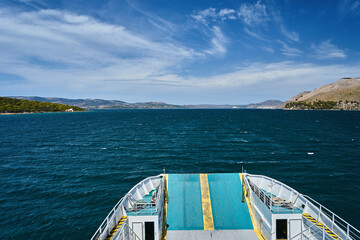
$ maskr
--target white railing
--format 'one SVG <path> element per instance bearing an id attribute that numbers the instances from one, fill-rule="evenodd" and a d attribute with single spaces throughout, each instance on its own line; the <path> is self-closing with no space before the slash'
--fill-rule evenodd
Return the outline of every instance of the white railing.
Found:
<path id="1" fill-rule="evenodd" d="M 296 213 L 294 207 L 293 209 L 293 205 L 287 202 L 280 202 L 273 199 L 273 197 L 268 195 L 262 190 L 248 179 L 246 177 L 247 182 L 248 182 L 251 189 L 255 194 L 267 207 L 272 213 L 279 214 L 292 214 Z"/>
<path id="2" fill-rule="evenodd" d="M 101 240 L 105 239 L 107 235 L 109 235 L 112 229 L 117 223 L 123 215 L 122 210 L 123 204 L 126 199 L 130 199 L 132 198 L 130 193 L 137 187 L 139 186 L 148 180 L 155 179 L 160 177 L 164 175 L 163 174 L 159 174 L 161 175 L 146 178 L 134 186 L 125 196 L 120 199 L 107 216 L 101 224 L 100 226 L 92 237 L 91 240 Z M 160 182 L 160 186 L 164 180 L 164 178 L 162 178 Z M 155 204 L 159 202 L 157 198 Z M 156 206 L 153 210 L 157 211 Z M 158 190 L 162 191 L 162 188 Z"/>
<path id="3" fill-rule="evenodd" d="M 135 233 L 132 229 L 132 228 L 128 226 L 128 219 L 127 219 L 120 228 L 114 235 L 112 238 L 114 240 L 141 240 Z"/>
<path id="4" fill-rule="evenodd" d="M 295 202 L 299 199 L 303 199 L 305 204 L 304 212 L 310 211 L 310 215 L 330 229 L 333 232 L 341 239 L 346 240 L 360 240 L 360 231 L 348 223 L 340 217 L 313 199 L 308 196 L 298 194 Z M 267 207 L 273 213 L 294 213 L 295 209 L 290 208 L 291 205 L 285 206 L 289 209 L 285 209 L 278 207 L 275 208 L 274 206 L 281 206 L 281 203 L 273 201 L 272 197 L 265 194 L 265 192 L 259 188 L 256 184 L 252 183 L 246 176 L 248 174 L 244 175 L 245 183 L 263 204 L 262 205 Z M 326 239 L 321 235 L 319 239 Z M 249 176 L 255 176 L 250 174 L 249 174 Z M 325 230 L 324 232 L 325 236 L 326 234 Z M 314 235 L 319 235 L 318 233 Z M 287 204 L 287 202 L 283 202 Z"/>
<path id="5" fill-rule="evenodd" d="M 308 205 L 312 205 L 314 207 L 318 210 L 317 215 L 318 216 L 311 216 L 313 217 L 318 221 L 319 221 L 327 227 L 342 239 L 347 240 L 360 240 L 360 231 L 348 223 L 340 217 L 310 197 L 308 196 L 303 195 L 306 199 Z"/>
<path id="6" fill-rule="evenodd" d="M 122 197 L 118 202 L 113 208 L 104 220 L 91 239 L 92 240 L 96 240 L 101 239 L 105 237 L 110 234 L 110 232 L 113 226 L 115 226 L 117 222 L 116 219 L 116 213 L 119 213 L 123 202 L 125 197 Z M 109 226 L 112 225 L 111 229 L 110 230 Z"/>
<path id="7" fill-rule="evenodd" d="M 305 229 L 303 232 L 303 236 L 304 236 L 309 239 L 315 239 L 330 240 L 334 240 L 335 238 L 331 236 L 328 232 L 325 231 L 325 225 L 319 226 L 315 225 L 317 224 L 312 222 L 311 221 L 304 217 L 303 216 Z M 340 238 L 338 239 L 342 239 L 344 238 Z"/>
<path id="8" fill-rule="evenodd" d="M 131 209 L 127 209 L 128 213 L 128 215 L 132 216 L 145 215 L 157 215 L 157 209 L 156 204 L 155 202 L 151 203 L 145 202 L 136 202 Z"/>

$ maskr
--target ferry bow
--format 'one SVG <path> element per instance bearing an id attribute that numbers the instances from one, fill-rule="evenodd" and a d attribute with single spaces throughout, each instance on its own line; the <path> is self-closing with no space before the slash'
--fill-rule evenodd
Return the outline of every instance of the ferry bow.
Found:
<path id="1" fill-rule="evenodd" d="M 113 208 L 93 236 L 91 240 L 156 240 L 165 239 L 169 240 L 222 239 L 257 239 L 272 240 L 285 239 L 298 240 L 302 239 L 343 240 L 360 240 L 360 232 L 337 215 L 311 198 L 300 193 L 288 186 L 270 177 L 245 173 L 212 173 L 210 174 L 162 174 L 145 179 L 133 187 Z"/>

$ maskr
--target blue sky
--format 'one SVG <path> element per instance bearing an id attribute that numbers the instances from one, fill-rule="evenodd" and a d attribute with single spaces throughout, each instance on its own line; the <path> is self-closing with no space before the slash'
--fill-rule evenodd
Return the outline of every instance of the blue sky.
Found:
<path id="1" fill-rule="evenodd" d="M 202 103 L 225 104 L 242 104 L 273 99 L 285 100 L 304 90 L 311 90 L 344 77 L 360 77 L 360 0 L 326 1 L 264 1 L 244 1 L 236 0 L 221 1 L 155 0 L 149 1 L 127 0 L 1 0 L 0 8 L 0 96 L 51 96 L 55 97 L 116 99 L 129 102 L 148 101 L 161 101 L 177 104 L 197 104 Z"/>

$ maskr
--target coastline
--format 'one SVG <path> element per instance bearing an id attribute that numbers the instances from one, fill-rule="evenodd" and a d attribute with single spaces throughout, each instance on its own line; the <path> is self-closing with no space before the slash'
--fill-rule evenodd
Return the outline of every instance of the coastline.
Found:
<path id="1" fill-rule="evenodd" d="M 14 113 L 0 113 L 0 115 L 15 115 L 30 114 L 35 114 L 50 113 L 68 113 L 83 112 L 87 112 L 86 110 L 84 111 L 75 111 L 69 112 L 71 111 L 55 112 L 30 112 Z"/>

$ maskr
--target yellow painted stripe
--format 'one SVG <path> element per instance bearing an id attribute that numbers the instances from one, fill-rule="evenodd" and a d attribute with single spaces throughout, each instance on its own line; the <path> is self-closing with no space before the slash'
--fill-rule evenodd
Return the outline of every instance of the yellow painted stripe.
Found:
<path id="1" fill-rule="evenodd" d="M 258 222 L 257 224 L 256 218 L 253 212 L 253 210 L 250 204 L 249 198 L 247 197 L 246 196 L 245 189 L 243 189 L 245 196 L 246 201 L 249 211 L 252 222 L 254 229 L 254 231 L 257 236 L 260 240 L 264 240 L 264 238 L 261 234 L 260 230 L 259 229 Z M 241 173 L 239 173 L 241 183 L 242 185 L 243 178 L 242 180 L 243 174 Z"/>
<path id="2" fill-rule="evenodd" d="M 203 218 L 204 226 L 204 230 L 214 230 L 214 226 L 212 210 L 211 203 L 209 187 L 207 174 L 200 174 L 200 180 L 201 192 L 202 202 Z"/>
<path id="3" fill-rule="evenodd" d="M 162 236 L 162 240 L 166 240 L 167 230 L 166 224 L 167 220 L 167 205 L 166 196 L 164 196 L 163 218 Z M 165 177 L 165 186 L 164 193 L 165 195 L 168 191 L 168 174 L 165 174 L 164 179 Z M 168 198 L 167 200 L 169 200 Z"/>
<path id="4" fill-rule="evenodd" d="M 111 230 L 109 235 L 106 238 L 106 240 L 110 240 L 115 234 L 117 230 L 118 231 L 121 226 L 126 220 L 129 217 L 127 216 L 123 216 L 119 221 L 117 225 L 116 224 L 112 230 Z"/>
<path id="5" fill-rule="evenodd" d="M 323 229 L 324 226 L 325 233 L 326 232 L 335 239 L 338 239 L 338 236 L 335 234 L 329 229 L 320 222 L 319 222 L 312 217 L 308 214 L 306 213 L 301 214 L 310 221 L 314 223 L 318 228 Z"/>

